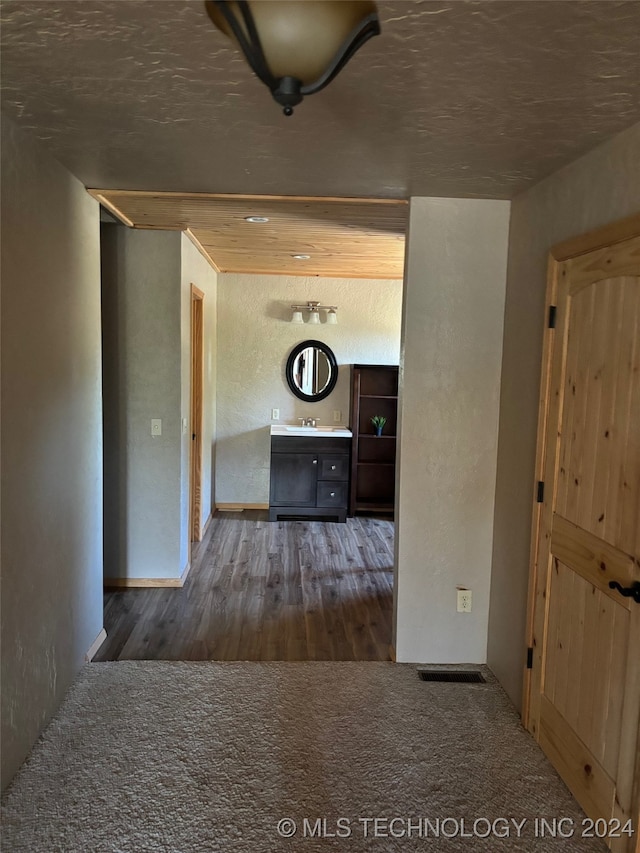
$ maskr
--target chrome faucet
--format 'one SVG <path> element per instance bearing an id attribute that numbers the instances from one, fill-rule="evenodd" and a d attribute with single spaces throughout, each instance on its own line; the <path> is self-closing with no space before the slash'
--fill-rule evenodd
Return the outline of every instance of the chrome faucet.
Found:
<path id="1" fill-rule="evenodd" d="M 297 419 L 301 421 L 301 426 L 317 427 L 316 426 L 318 421 L 314 418 L 308 417 L 306 418 L 299 418 Z"/>

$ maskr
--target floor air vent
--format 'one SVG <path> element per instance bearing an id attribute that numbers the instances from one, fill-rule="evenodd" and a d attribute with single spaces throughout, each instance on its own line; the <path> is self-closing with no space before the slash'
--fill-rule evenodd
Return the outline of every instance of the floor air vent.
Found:
<path id="1" fill-rule="evenodd" d="M 483 676 L 479 671 L 447 670 L 419 670 L 419 676 L 421 680 L 431 682 L 447 682 L 470 683 L 486 683 Z"/>

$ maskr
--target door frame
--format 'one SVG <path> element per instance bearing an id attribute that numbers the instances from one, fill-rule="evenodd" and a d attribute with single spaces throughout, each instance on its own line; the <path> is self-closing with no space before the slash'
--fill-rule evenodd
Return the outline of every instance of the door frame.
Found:
<path id="1" fill-rule="evenodd" d="M 200 542 L 202 537 L 202 461 L 203 387 L 204 355 L 204 292 L 191 283 L 191 360 L 190 383 L 190 421 L 191 435 L 189 493 L 190 491 L 189 542 Z"/>
<path id="2" fill-rule="evenodd" d="M 556 331 L 550 320 L 550 312 L 556 304 L 559 266 L 562 262 L 599 249 L 610 247 L 640 235 L 640 213 L 565 241 L 551 248 L 549 252 L 545 309 L 545 318 L 539 403 L 536 457 L 532 495 L 532 517 L 526 637 L 526 645 L 530 652 L 532 667 L 525 665 L 524 672 L 522 702 L 522 723 L 537 739 L 536 716 L 531 707 L 538 699 L 543 678 L 542 659 L 543 647 L 535 640 L 541 626 L 545 624 L 549 602 L 550 572 L 548 562 L 541 566 L 537 563 L 541 537 L 549 535 L 549 531 L 544 529 L 545 517 L 543 510 L 547 500 L 553 499 L 550 488 L 545 495 L 545 503 L 538 502 L 538 482 L 544 483 L 548 455 L 557 454 L 558 441 L 553 441 L 549 435 L 549 426 L 555 414 L 552 381 L 553 359 Z M 635 798 L 640 801 L 640 730 L 639 732 L 635 770 Z M 635 817 L 636 832 L 640 830 L 640 802 Z"/>

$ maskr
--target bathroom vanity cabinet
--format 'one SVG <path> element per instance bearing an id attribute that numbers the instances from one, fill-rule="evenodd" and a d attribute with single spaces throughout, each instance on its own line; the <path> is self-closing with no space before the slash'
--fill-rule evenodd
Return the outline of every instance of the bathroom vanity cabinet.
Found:
<path id="1" fill-rule="evenodd" d="M 304 518 L 345 522 L 348 504 L 351 438 L 319 435 L 298 435 L 284 436 L 271 434 L 270 494 L 269 521 Z"/>

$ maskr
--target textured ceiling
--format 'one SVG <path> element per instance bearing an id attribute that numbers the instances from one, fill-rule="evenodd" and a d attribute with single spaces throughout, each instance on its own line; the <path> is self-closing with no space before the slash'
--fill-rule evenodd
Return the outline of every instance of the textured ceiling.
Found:
<path id="1" fill-rule="evenodd" d="M 89 187 L 195 192 L 390 197 L 417 195 L 477 196 L 508 198 L 640 118 L 639 2 L 508 1 L 379 2 L 383 34 L 367 43 L 327 89 L 305 101 L 291 118 L 285 118 L 226 38 L 211 26 L 200 0 L 5 0 L 1 5 L 3 111 L 45 142 L 51 152 Z"/>

